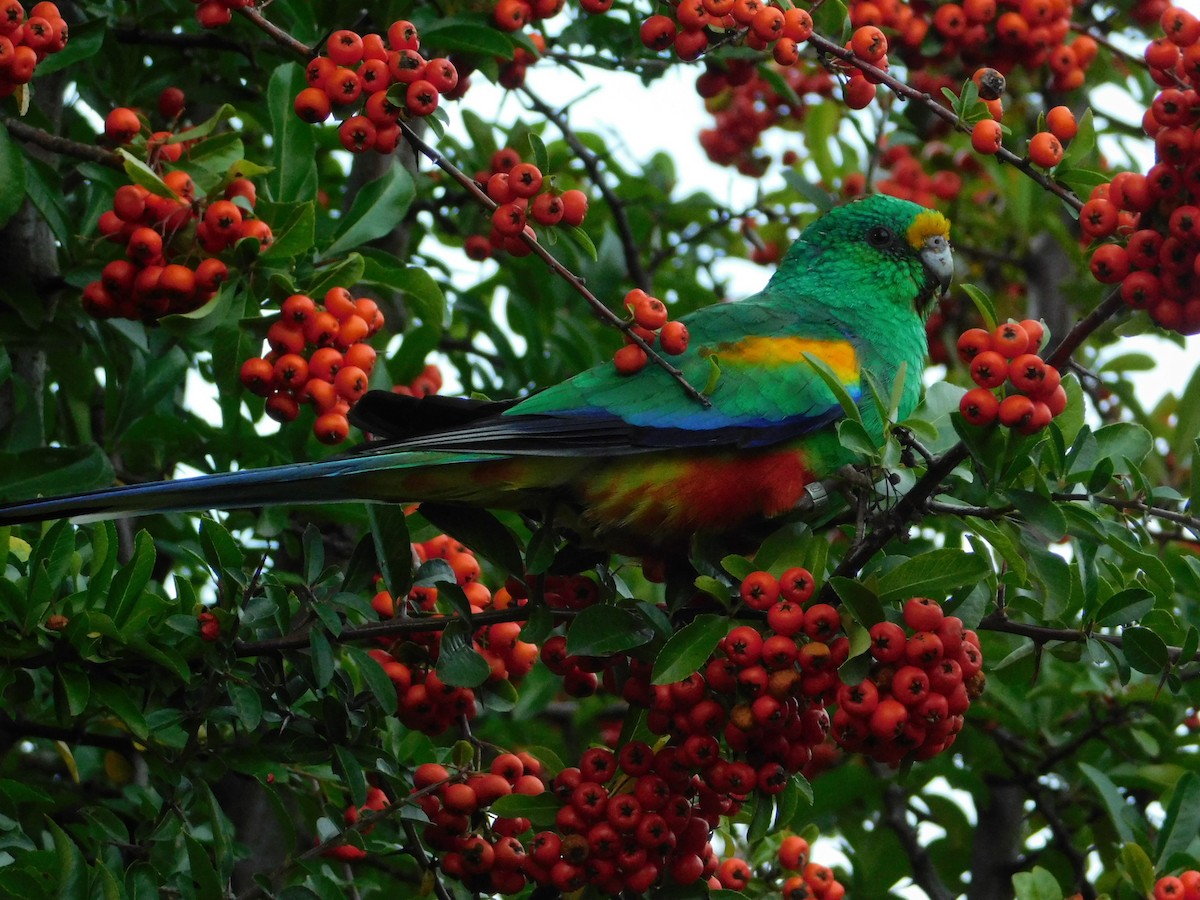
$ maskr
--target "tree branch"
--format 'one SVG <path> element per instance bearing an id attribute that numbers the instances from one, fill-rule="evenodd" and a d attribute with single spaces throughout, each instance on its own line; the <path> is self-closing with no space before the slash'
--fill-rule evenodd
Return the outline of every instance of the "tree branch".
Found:
<path id="1" fill-rule="evenodd" d="M 123 162 L 119 155 L 100 147 L 75 141 L 47 132 L 14 118 L 6 116 L 0 119 L 11 135 L 21 141 L 35 145 L 56 154 L 64 155 L 100 164 L 123 171 Z"/>
<path id="2" fill-rule="evenodd" d="M 971 128 L 950 109 L 942 105 L 929 95 L 916 89 L 869 62 L 859 58 L 851 50 L 815 32 L 809 37 L 808 42 L 826 54 L 833 56 L 859 69 L 873 81 L 884 84 L 899 96 L 917 102 L 961 132 L 970 133 Z M 1010 164 L 1068 205 L 1077 210 L 1082 207 L 1082 201 L 1070 190 L 1056 183 L 1048 176 L 1035 169 L 1027 158 L 1022 158 L 1002 146 L 995 155 L 998 160 Z"/>
<path id="3" fill-rule="evenodd" d="M 585 146 L 569 125 L 565 114 L 553 108 L 525 85 L 518 89 L 529 101 L 534 109 L 553 122 L 563 135 L 564 139 L 583 164 L 589 176 L 610 208 L 622 246 L 628 273 L 636 286 L 646 291 L 651 292 L 651 280 L 642 263 L 637 242 L 634 237 L 625 212 L 625 205 L 614 193 L 601 169 L 598 157 Z"/>
<path id="4" fill-rule="evenodd" d="M 921 844 L 915 829 L 907 820 L 907 794 L 894 780 L 888 780 L 883 791 L 883 820 L 896 836 L 909 860 L 913 879 L 931 900 L 953 900 L 955 895 L 945 886 L 925 847 Z M 872 763 L 871 767 L 876 777 L 882 781 L 887 777 L 886 769 L 878 763 Z"/>
<path id="5" fill-rule="evenodd" d="M 582 278 L 569 270 L 533 238 L 523 232 L 520 237 L 546 265 L 583 297 L 600 319 L 623 332 L 626 337 L 646 352 L 648 359 L 668 373 L 681 387 L 685 394 L 706 408 L 712 403 L 684 379 L 682 372 L 641 338 L 633 329 L 631 323 L 619 317 L 586 288 Z M 419 137 L 407 123 L 400 121 L 400 128 L 410 145 L 444 171 L 470 193 L 480 205 L 489 210 L 494 210 L 498 206 L 476 183 L 473 179 L 452 163 L 442 154 Z"/>

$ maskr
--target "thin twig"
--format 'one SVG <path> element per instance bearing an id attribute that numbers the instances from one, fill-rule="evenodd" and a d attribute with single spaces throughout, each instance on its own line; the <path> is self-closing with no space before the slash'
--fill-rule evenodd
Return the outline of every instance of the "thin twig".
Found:
<path id="1" fill-rule="evenodd" d="M 282 29 L 267 20 L 258 9 L 250 7 L 243 7 L 237 11 L 253 23 L 280 45 L 308 59 L 314 55 L 314 49 L 303 43 Z"/>
<path id="2" fill-rule="evenodd" d="M 533 238 L 523 232 L 520 237 L 543 262 L 585 299 L 599 318 L 623 332 L 627 338 L 646 352 L 648 359 L 668 373 L 681 387 L 688 396 L 706 408 L 712 403 L 684 379 L 682 372 L 641 338 L 632 328 L 632 323 L 624 320 L 618 316 L 588 290 L 580 277 L 569 270 Z M 444 155 L 420 138 L 406 122 L 399 122 L 401 130 L 410 145 L 449 175 L 472 195 L 485 209 L 493 210 L 498 206 L 479 186 L 473 179 L 447 159 Z"/>
<path id="3" fill-rule="evenodd" d="M 625 210 L 625 205 L 614 193 L 600 167 L 600 159 L 585 146 L 569 125 L 565 113 L 556 110 L 525 85 L 518 90 L 529 100 L 533 108 L 555 124 L 572 150 L 583 164 L 588 174 L 612 212 L 613 221 L 619 235 L 629 276 L 636 286 L 648 292 L 651 290 L 651 282 L 640 256 L 638 244 L 633 235 Z"/>
<path id="4" fill-rule="evenodd" d="M 950 124 L 958 131 L 969 133 L 970 127 L 950 109 L 942 105 L 928 94 L 916 89 L 880 68 L 856 56 L 852 51 L 814 31 L 808 42 L 823 52 L 833 56 L 859 69 L 873 81 L 884 84 L 900 96 L 918 103 L 925 107 L 932 113 Z M 1048 176 L 1036 170 L 1029 160 L 1018 156 L 1002 146 L 995 154 L 996 158 L 1015 167 L 1065 203 L 1077 210 L 1082 207 L 1082 201 L 1070 190 L 1056 183 Z"/>
<path id="5" fill-rule="evenodd" d="M 1087 630 L 1048 627 L 1017 622 L 1000 613 L 992 613 L 982 618 L 976 629 L 1012 634 L 1029 638 L 1039 644 L 1050 642 L 1075 643 L 1083 643 L 1090 639 L 1098 640 L 1118 648 L 1124 648 L 1124 636 L 1094 632 Z M 1180 665 L 1200 661 L 1200 650 L 1187 659 L 1181 659 L 1181 647 L 1167 646 L 1167 656 L 1173 664 Z"/>
<path id="6" fill-rule="evenodd" d="M 889 780 L 883 789 L 883 820 L 897 838 L 909 860 L 913 881 L 933 900 L 953 900 L 954 894 L 949 891 L 941 879 L 926 849 L 921 843 L 915 829 L 907 820 L 907 797 L 903 789 L 894 781 Z M 880 781 L 886 776 L 882 765 L 873 764 L 872 768 Z"/>

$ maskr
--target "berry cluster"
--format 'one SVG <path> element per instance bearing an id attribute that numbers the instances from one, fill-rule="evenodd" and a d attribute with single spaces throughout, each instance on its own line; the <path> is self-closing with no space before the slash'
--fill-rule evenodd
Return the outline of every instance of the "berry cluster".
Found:
<path id="1" fill-rule="evenodd" d="M 488 170 L 475 173 L 475 180 L 497 205 L 491 214 L 489 235 L 474 234 L 467 238 L 464 249 L 469 258 L 476 260 L 487 259 L 495 251 L 503 250 L 514 256 L 527 256 L 532 251 L 521 237 L 522 233 L 536 239 L 531 223 L 549 227 L 559 225 L 575 228 L 583 223 L 588 207 L 588 200 L 583 191 L 576 189 L 557 192 L 535 164 L 523 161 L 515 149 L 504 147 L 492 154 Z"/>
<path id="2" fill-rule="evenodd" d="M 763 3 L 759 0 L 685 0 L 673 9 L 673 17 L 662 14 L 652 15 L 641 23 L 640 38 L 646 47 L 657 52 L 671 47 L 681 60 L 695 60 L 710 46 L 708 28 L 743 32 L 747 46 L 757 50 L 770 50 L 776 62 L 783 66 L 793 65 L 799 60 L 799 47 L 812 33 L 812 18 L 806 10 L 798 8 L 785 9 Z"/>
<path id="3" fill-rule="evenodd" d="M 959 358 L 970 367 L 970 374 L 978 387 L 967 391 L 960 402 L 960 411 L 966 421 L 977 426 L 987 425 L 998 418 L 1001 424 L 1027 435 L 1039 431 L 1066 408 L 1067 398 L 1058 369 L 1044 362 L 1038 354 L 1045 333 L 1041 323 L 1033 320 L 1010 322 L 998 327 L 992 332 L 979 328 L 970 329 L 962 334 L 957 344 Z M 993 392 L 1007 383 L 1014 390 L 1001 399 Z"/>
<path id="4" fill-rule="evenodd" d="M 359 807 L 353 805 L 347 806 L 343 814 L 343 820 L 347 826 L 354 826 L 364 814 L 381 811 L 389 805 L 387 795 L 378 787 L 368 786 L 363 806 Z M 367 854 L 365 850 L 350 844 L 338 844 L 324 850 L 323 855 L 340 861 L 351 862 L 365 858 Z M 369 834 L 374 826 L 369 824 L 361 829 L 363 834 Z"/>
<path id="5" fill-rule="evenodd" d="M 448 58 L 425 59 L 420 53 L 417 29 L 408 21 L 398 20 L 388 28 L 386 39 L 375 32 L 364 35 L 345 29 L 332 33 L 326 42 L 326 55 L 314 58 L 306 67 L 308 87 L 301 90 L 294 100 L 294 110 L 301 119 L 313 125 L 325 121 L 336 108 L 340 117 L 339 138 L 344 149 L 355 153 L 370 150 L 388 154 L 394 150 L 400 137 L 399 120 L 406 118 L 430 116 L 437 108 L 441 96 L 460 97 L 458 70 Z"/>
<path id="6" fill-rule="evenodd" d="M 63 50 L 68 40 L 68 27 L 55 3 L 42 1 L 34 5 L 27 18 L 23 4 L 14 0 L 6 0 L 0 7 L 0 97 L 11 96 L 22 85 L 29 83 L 34 76 L 37 64 L 47 56 Z"/>
<path id="7" fill-rule="evenodd" d="M 915 154 L 912 147 L 904 144 L 888 144 L 880 155 L 878 165 L 880 172 L 872 184 L 877 192 L 913 201 L 925 207 L 934 207 L 957 198 L 962 190 L 964 173 L 978 174 L 982 167 L 967 152 L 953 153 L 946 144 L 935 142 L 919 148 L 919 155 Z M 866 191 L 865 175 L 857 172 L 846 174 L 842 187 L 843 194 L 849 197 L 859 196 Z"/>
<path id="8" fill-rule="evenodd" d="M 527 36 L 536 49 L 536 54 L 523 47 L 517 47 L 511 60 L 497 58 L 496 62 L 499 67 L 497 81 L 501 86 L 511 90 L 518 88 L 524 84 L 528 67 L 536 63 L 546 51 L 546 41 L 543 35 L 537 32 L 530 32 Z M 557 0 L 558 4 L 562 5 L 565 0 Z"/>
<path id="9" fill-rule="evenodd" d="M 162 179 L 171 196 L 156 194 L 140 184 L 123 185 L 115 191 L 112 208 L 101 215 L 97 229 L 111 241 L 124 246 L 124 257 L 110 261 L 103 269 L 100 278 L 84 287 L 82 301 L 85 309 L 96 318 L 120 317 L 152 322 L 164 315 L 192 311 L 210 300 L 228 276 L 228 265 L 216 256 L 241 239 L 254 238 L 262 250 L 274 239 L 270 228 L 263 220 L 251 217 L 257 193 L 252 182 L 242 177 L 234 180 L 211 198 L 198 197 L 191 177 L 183 169 L 166 172 Z M 163 144 L 162 151 L 180 146 Z M 160 154 L 159 159 L 169 159 L 172 154 Z"/>
<path id="10" fill-rule="evenodd" d="M 1104 284 L 1118 284 L 1125 303 L 1135 309 L 1145 309 L 1158 326 L 1185 334 L 1200 333 L 1200 292 L 1198 288 L 1200 261 L 1200 146 L 1195 142 L 1196 118 L 1195 88 L 1200 84 L 1200 18 L 1179 7 L 1167 7 L 1159 18 L 1165 35 L 1150 42 L 1144 54 L 1151 74 L 1160 89 L 1142 119 L 1143 130 L 1155 141 L 1155 164 L 1145 173 L 1124 172 L 1094 189 L 1079 214 L 1082 237 L 1088 241 L 1120 236 L 1124 243 L 1102 243 L 1092 252 L 1090 267 L 1095 277 Z"/>
<path id="11" fill-rule="evenodd" d="M 435 673 L 440 651 L 440 632 L 420 632 L 404 643 L 370 651 L 370 655 L 380 664 L 397 689 L 397 716 L 406 727 L 432 735 L 441 734 L 462 715 L 473 719 L 476 710 L 475 693 L 472 689 L 447 685 Z M 507 608 L 513 600 L 504 588 L 494 594 L 480 581 L 481 567 L 472 550 L 445 535 L 440 535 L 425 542 L 412 545 L 418 560 L 444 559 L 454 571 L 456 582 L 466 596 L 473 612 Z M 489 680 L 518 682 L 528 674 L 539 654 L 536 645 L 519 640 L 520 622 L 502 622 L 479 628 L 476 634 L 474 648 L 491 666 Z M 439 594 L 435 587 L 414 587 L 407 596 L 410 614 L 427 614 L 435 610 Z M 372 606 L 383 619 L 394 618 L 398 612 L 391 594 L 381 590 L 372 601 Z"/>
<path id="12" fill-rule="evenodd" d="M 1185 871 L 1178 876 L 1169 875 L 1159 878 L 1156 882 L 1154 888 L 1154 900 L 1200 900 L 1200 870 L 1191 869 Z"/>
<path id="13" fill-rule="evenodd" d="M 221 629 L 220 623 L 216 616 L 211 612 L 206 611 L 198 614 L 197 617 L 199 632 L 202 639 L 209 642 L 215 641 L 220 637 Z"/>
<path id="14" fill-rule="evenodd" d="M 205 28 L 214 28 L 229 24 L 234 10 L 253 7 L 257 6 L 257 0 L 193 0 L 197 5 L 195 16 L 198 23 Z"/>
<path id="15" fill-rule="evenodd" d="M 652 347 L 657 340 L 660 350 L 669 355 L 680 355 L 688 348 L 689 336 L 686 326 L 682 322 L 669 320 L 669 311 L 663 301 L 649 295 L 643 290 L 635 288 L 625 295 L 624 304 L 630 311 L 632 318 L 631 330 Z M 631 341 L 614 353 L 614 363 L 619 374 L 630 375 L 642 370 L 648 362 L 647 352 Z"/>
<path id="16" fill-rule="evenodd" d="M 499 753 L 486 771 L 463 771 L 452 774 L 445 766 L 435 763 L 424 763 L 414 770 L 412 796 L 430 821 L 421 834 L 426 845 L 439 854 L 441 871 L 480 893 L 513 895 L 522 891 L 527 884 L 526 863 L 528 858 L 526 846 L 516 837 L 531 829 L 529 818 L 489 815 L 488 827 L 479 827 L 480 819 L 499 798 L 513 794 L 535 797 L 546 792 L 542 764 L 528 753 Z"/>
<path id="17" fill-rule="evenodd" d="M 266 356 L 247 359 L 239 370 L 242 384 L 253 393 L 266 398 L 266 413 L 281 423 L 291 422 L 298 416 L 300 403 L 310 403 L 317 412 L 313 432 L 322 443 L 338 444 L 349 435 L 348 411 L 367 390 L 369 377 L 376 360 L 376 351 L 366 341 L 384 325 L 384 316 L 373 299 L 353 297 L 345 288 L 335 287 L 326 292 L 321 305 L 305 294 L 292 294 L 282 304 L 280 316 L 269 327 L 266 338 L 271 349 Z"/>
<path id="18" fill-rule="evenodd" d="M 832 870 L 828 867 L 809 860 L 809 844 L 805 839 L 796 835 L 786 835 L 783 840 L 778 851 L 778 860 L 782 869 L 798 873 L 784 880 L 781 892 L 783 900 L 810 900 L 815 897 L 824 900 L 841 900 L 847 890 L 836 878 Z"/>
<path id="19" fill-rule="evenodd" d="M 393 393 L 409 396 L 422 397 L 438 393 L 443 385 L 443 374 L 436 364 L 427 364 L 419 375 L 406 385 L 395 385 L 392 389 Z"/>
<path id="20" fill-rule="evenodd" d="M 982 655 L 974 631 L 965 630 L 960 618 L 945 615 L 936 600 L 912 597 L 905 605 L 902 619 L 911 632 L 895 622 L 880 622 L 870 628 L 872 664 L 870 674 L 859 684 L 839 686 L 832 728 L 834 739 L 847 751 L 860 752 L 893 766 L 905 758 L 930 759 L 953 744 L 971 701 L 983 691 Z"/>
<path id="21" fill-rule="evenodd" d="M 700 130 L 699 142 L 711 160 L 720 165 L 735 166 L 740 173 L 753 177 L 760 176 L 766 170 L 767 160 L 753 153 L 763 132 L 775 125 L 796 126 L 803 121 L 808 110 L 815 105 L 816 98 L 832 96 L 835 81 L 825 69 L 814 64 L 783 67 L 775 64 L 775 72 L 802 101 L 797 105 L 782 94 L 764 77 L 752 60 L 733 58 L 720 64 L 709 64 L 696 81 L 697 92 L 706 102 L 706 108 L 715 115 L 714 127 Z"/>

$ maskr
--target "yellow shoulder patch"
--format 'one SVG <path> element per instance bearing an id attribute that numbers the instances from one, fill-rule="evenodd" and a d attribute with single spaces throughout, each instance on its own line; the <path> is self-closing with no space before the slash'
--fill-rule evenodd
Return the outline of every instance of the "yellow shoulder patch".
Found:
<path id="1" fill-rule="evenodd" d="M 847 383 L 857 382 L 858 370 L 855 350 L 850 343 L 843 341 L 827 341 L 794 337 L 774 337 L 752 336 L 719 347 L 716 354 L 722 362 L 737 365 L 760 365 L 772 368 L 803 363 L 805 354 L 810 354 L 826 363 L 840 379 Z"/>

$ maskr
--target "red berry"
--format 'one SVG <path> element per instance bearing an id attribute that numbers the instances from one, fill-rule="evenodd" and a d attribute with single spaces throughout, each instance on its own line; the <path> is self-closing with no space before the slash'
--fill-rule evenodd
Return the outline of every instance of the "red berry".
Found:
<path id="1" fill-rule="evenodd" d="M 670 355 L 679 355 L 687 350 L 689 339 L 689 335 L 686 327 L 681 321 L 676 320 L 667 322 L 662 326 L 659 336 L 659 343 L 664 352 Z"/>
<path id="2" fill-rule="evenodd" d="M 1008 360 L 993 349 L 979 353 L 971 362 L 970 371 L 972 378 L 981 388 L 996 388 L 1003 384 L 1008 375 Z"/>
<path id="3" fill-rule="evenodd" d="M 978 387 L 967 392 L 960 400 L 960 412 L 966 421 L 974 425 L 979 426 L 990 424 L 996 417 L 999 411 L 1000 401 L 990 389 Z"/>

